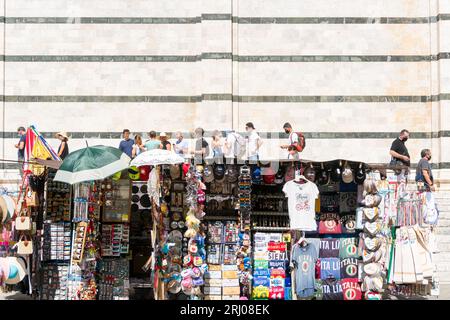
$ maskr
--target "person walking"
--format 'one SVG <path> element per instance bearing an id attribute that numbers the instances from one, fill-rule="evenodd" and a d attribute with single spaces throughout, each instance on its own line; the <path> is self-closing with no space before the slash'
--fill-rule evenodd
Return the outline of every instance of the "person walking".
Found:
<path id="1" fill-rule="evenodd" d="M 195 149 L 190 153 L 194 155 L 194 160 L 195 164 L 202 164 L 204 159 L 208 156 L 210 152 L 210 148 L 208 143 L 204 138 L 204 132 L 203 128 L 195 128 L 194 135 L 196 139 L 195 145 Z"/>
<path id="2" fill-rule="evenodd" d="M 212 138 L 212 142 L 213 156 L 217 164 L 222 162 L 224 153 L 223 152 L 223 147 L 224 145 L 221 133 L 219 130 L 214 130 Z"/>
<path id="3" fill-rule="evenodd" d="M 188 153 L 189 144 L 188 143 L 184 138 L 181 132 L 179 131 L 177 132 L 176 132 L 175 136 L 177 140 L 176 141 L 173 145 L 176 154 L 182 156 Z"/>
<path id="4" fill-rule="evenodd" d="M 390 164 L 394 166 L 399 165 L 404 165 L 409 167 L 410 165 L 410 156 L 407 148 L 405 144 L 406 142 L 409 138 L 409 131 L 406 129 L 402 129 L 399 136 L 392 143 L 390 150 L 391 161 Z"/>
<path id="5" fill-rule="evenodd" d="M 56 138 L 60 140 L 60 144 L 58 148 L 58 152 L 57 153 L 59 157 L 60 157 L 63 161 L 68 154 L 69 154 L 68 137 L 66 132 L 60 132 L 56 134 Z"/>
<path id="6" fill-rule="evenodd" d="M 142 137 L 138 134 L 136 134 L 134 139 L 134 143 L 132 147 L 132 153 L 131 157 L 132 159 L 139 155 L 141 153 L 145 151 L 146 151 L 142 141 Z"/>
<path id="7" fill-rule="evenodd" d="M 23 165 L 25 157 L 25 153 L 26 135 L 26 129 L 22 126 L 17 129 L 19 140 L 19 141 L 15 146 L 18 150 L 18 165 L 21 177 L 22 175 L 23 177 Z"/>
<path id="8" fill-rule="evenodd" d="M 247 137 L 247 144 L 248 160 L 253 161 L 258 161 L 259 159 L 259 150 L 263 142 L 259 135 L 256 131 L 254 126 L 252 122 L 247 122 L 245 128 L 247 132 L 248 136 Z"/>
<path id="9" fill-rule="evenodd" d="M 124 153 L 128 155 L 131 159 L 132 157 L 132 153 L 134 142 L 131 138 L 130 140 L 130 130 L 128 129 L 124 129 L 122 135 L 123 135 L 123 139 L 120 143 L 119 145 L 119 149 Z"/>
<path id="10" fill-rule="evenodd" d="M 434 180 L 431 166 L 430 161 L 432 157 L 430 149 L 423 149 L 421 152 L 421 158 L 419 162 L 416 169 L 416 177 L 415 179 L 418 185 L 419 190 L 423 190 L 424 188 L 426 192 L 435 191 Z"/>
<path id="11" fill-rule="evenodd" d="M 159 149 L 171 151 L 171 144 L 168 140 L 167 134 L 165 132 L 161 132 L 160 135 L 160 142 Z"/>
<path id="12" fill-rule="evenodd" d="M 155 149 L 159 149 L 160 143 L 160 141 L 155 137 L 157 137 L 156 132 L 152 130 L 152 131 L 149 132 L 149 140 L 147 140 L 144 146 L 147 151 Z"/>
<path id="13" fill-rule="evenodd" d="M 283 149 L 287 149 L 288 153 L 288 159 L 300 160 L 299 159 L 299 153 L 297 149 L 297 146 L 299 142 L 299 137 L 297 133 L 293 131 L 292 126 L 290 123 L 286 122 L 283 126 L 283 129 L 285 133 L 289 135 L 288 140 L 289 138 L 289 144 L 279 146 Z"/>

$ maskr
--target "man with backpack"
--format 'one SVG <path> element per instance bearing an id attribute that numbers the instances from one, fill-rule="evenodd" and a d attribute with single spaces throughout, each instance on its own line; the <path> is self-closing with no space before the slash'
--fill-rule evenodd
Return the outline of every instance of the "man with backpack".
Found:
<path id="1" fill-rule="evenodd" d="M 227 133 L 224 145 L 223 151 L 226 159 L 227 159 L 227 163 L 233 163 L 235 158 L 241 160 L 244 156 L 246 152 L 246 142 L 244 137 L 240 134 L 233 130 Z"/>
<path id="2" fill-rule="evenodd" d="M 286 122 L 283 126 L 285 133 L 289 135 L 288 140 L 289 138 L 289 144 L 285 145 L 281 145 L 282 150 L 283 149 L 287 149 L 289 153 L 288 155 L 288 159 L 292 159 L 299 160 L 299 152 L 303 151 L 305 147 L 305 139 L 303 134 L 299 132 L 294 132 L 290 123 Z"/>

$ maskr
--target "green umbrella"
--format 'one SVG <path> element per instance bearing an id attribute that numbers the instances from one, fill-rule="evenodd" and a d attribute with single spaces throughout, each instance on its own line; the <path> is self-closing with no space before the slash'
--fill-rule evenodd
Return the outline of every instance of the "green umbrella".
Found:
<path id="1" fill-rule="evenodd" d="M 129 167 L 130 158 L 120 150 L 113 147 L 99 145 L 97 146 L 88 147 L 70 153 L 63 161 L 53 180 L 72 184 L 79 183 L 84 181 L 101 180 Z"/>

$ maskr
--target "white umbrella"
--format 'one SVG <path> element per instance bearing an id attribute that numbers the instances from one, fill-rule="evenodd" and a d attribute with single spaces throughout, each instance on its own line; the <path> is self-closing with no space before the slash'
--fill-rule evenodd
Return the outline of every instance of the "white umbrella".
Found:
<path id="1" fill-rule="evenodd" d="M 173 152 L 167 150 L 157 149 L 146 151 L 140 154 L 135 158 L 131 161 L 130 166 L 138 166 L 136 167 L 147 165 L 152 165 L 175 164 L 184 163 L 184 158 L 178 155 Z"/>

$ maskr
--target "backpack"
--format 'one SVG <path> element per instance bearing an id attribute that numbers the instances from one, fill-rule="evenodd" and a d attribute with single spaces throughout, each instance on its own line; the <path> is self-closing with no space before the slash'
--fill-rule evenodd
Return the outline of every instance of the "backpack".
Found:
<path id="1" fill-rule="evenodd" d="M 229 134 L 233 135 L 235 138 L 235 140 L 232 147 L 233 149 L 233 154 L 236 158 L 240 159 L 245 155 L 246 151 L 246 140 L 240 134 L 233 132 Z"/>
<path id="2" fill-rule="evenodd" d="M 303 133 L 299 132 L 296 132 L 296 133 L 298 137 L 298 141 L 296 142 L 294 142 L 293 146 L 296 148 L 297 152 L 302 152 L 304 149 L 306 145 L 305 137 L 304 137 Z"/>

